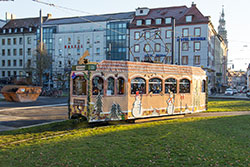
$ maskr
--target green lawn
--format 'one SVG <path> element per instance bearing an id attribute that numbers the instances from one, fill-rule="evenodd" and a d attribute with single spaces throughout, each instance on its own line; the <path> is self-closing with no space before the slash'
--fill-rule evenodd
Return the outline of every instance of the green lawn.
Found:
<path id="1" fill-rule="evenodd" d="M 249 166 L 250 139 L 250 115 L 246 116 L 222 117 L 198 118 L 189 118 L 174 120 L 162 121 L 138 124 L 110 126 L 91 128 L 78 128 L 70 130 L 70 120 L 60 124 L 64 130 L 60 130 L 54 125 L 54 131 L 48 127 L 38 130 L 35 128 L 20 132 L 14 131 L 0 134 L 0 166 L 6 167 L 19 166 L 31 167 L 38 166 L 129 166 L 127 167 L 136 166 Z M 13 144 L 7 145 L 3 145 L 11 142 L 23 140 L 24 138 L 29 140 Z M 49 136 L 55 134 L 59 135 L 56 137 L 45 138 L 45 136 Z"/>
<path id="2" fill-rule="evenodd" d="M 250 111 L 250 101 L 244 100 L 209 100 L 208 105 L 208 110 L 205 112 L 219 112 L 236 111 Z"/>

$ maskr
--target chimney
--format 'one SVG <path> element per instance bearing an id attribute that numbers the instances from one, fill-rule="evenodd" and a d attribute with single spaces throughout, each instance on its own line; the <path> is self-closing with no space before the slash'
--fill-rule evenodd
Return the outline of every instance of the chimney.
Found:
<path id="1" fill-rule="evenodd" d="M 191 7 L 196 7 L 196 5 L 193 1 Z"/>

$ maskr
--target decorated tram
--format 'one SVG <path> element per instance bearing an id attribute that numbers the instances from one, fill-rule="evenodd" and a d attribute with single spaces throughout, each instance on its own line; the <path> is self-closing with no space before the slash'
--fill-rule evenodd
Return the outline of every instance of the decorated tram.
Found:
<path id="1" fill-rule="evenodd" d="M 70 83 L 69 117 L 72 118 L 84 117 L 90 122 L 112 121 L 125 120 L 133 120 L 143 118 L 166 116 L 199 112 L 206 110 L 207 93 L 206 88 L 206 72 L 199 67 L 184 66 L 164 64 L 158 64 L 142 62 L 114 61 L 105 60 L 97 64 L 89 64 L 74 66 L 71 72 Z"/>

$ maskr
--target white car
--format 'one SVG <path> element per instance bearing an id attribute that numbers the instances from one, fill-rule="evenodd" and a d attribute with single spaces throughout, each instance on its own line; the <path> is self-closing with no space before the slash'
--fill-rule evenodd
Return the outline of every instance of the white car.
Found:
<path id="1" fill-rule="evenodd" d="M 233 89 L 229 88 L 227 90 L 226 88 L 225 95 L 234 95 Z"/>

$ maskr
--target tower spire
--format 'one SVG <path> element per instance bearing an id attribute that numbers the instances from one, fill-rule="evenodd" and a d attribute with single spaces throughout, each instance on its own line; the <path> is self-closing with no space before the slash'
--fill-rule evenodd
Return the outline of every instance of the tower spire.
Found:
<path id="1" fill-rule="evenodd" d="M 218 34 L 222 36 L 221 37 L 225 40 L 223 41 L 227 44 L 225 45 L 228 45 L 227 35 L 227 31 L 225 27 L 226 22 L 225 19 L 224 5 L 222 5 L 222 12 L 220 16 L 218 30 Z"/>

